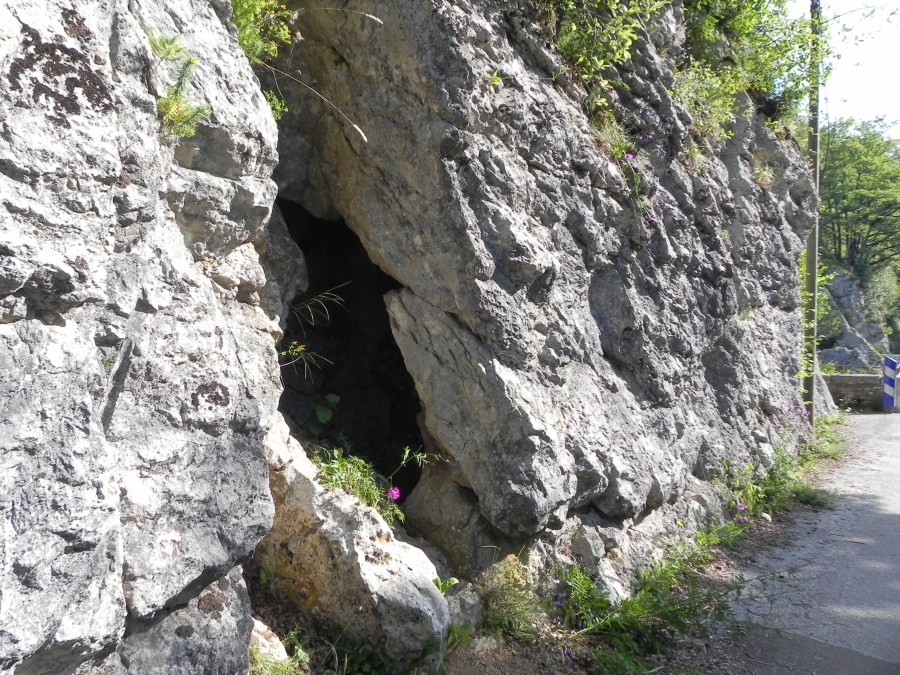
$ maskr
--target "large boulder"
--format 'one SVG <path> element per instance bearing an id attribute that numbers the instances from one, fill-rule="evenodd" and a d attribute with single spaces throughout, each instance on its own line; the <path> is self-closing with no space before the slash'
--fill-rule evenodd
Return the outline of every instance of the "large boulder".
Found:
<path id="1" fill-rule="evenodd" d="M 151 644 L 180 640 L 178 616 L 190 613 L 198 665 L 191 672 L 239 672 L 249 632 L 245 594 L 232 569 L 251 553 L 272 522 L 273 512 L 261 442 L 266 420 L 277 406 L 280 383 L 274 347 L 297 274 L 285 272 L 298 252 L 285 249 L 285 231 L 264 232 L 275 193 L 276 128 L 256 80 L 227 21 L 227 4 L 138 0 L 126 3 L 48 0 L 14 0 L 0 9 L 0 185 L 0 495 L 0 672 L 18 674 L 85 670 L 109 656 L 130 673 L 180 672 L 140 654 Z M 151 52 L 148 33 L 177 36 L 198 62 L 185 94 L 192 104 L 209 106 L 212 112 L 193 137 L 172 137 L 160 123 L 156 106 L 179 69 Z M 211 585 L 219 584 L 230 627 L 215 631 L 201 625 Z"/>
<path id="2" fill-rule="evenodd" d="M 448 605 L 434 582 L 438 575 L 433 565 L 422 551 L 394 537 L 392 530 L 375 510 L 362 505 L 356 498 L 344 492 L 326 489 L 315 480 L 318 472 L 298 441 L 290 435 L 286 423 L 278 416 L 266 437 L 265 450 L 270 467 L 271 489 L 277 512 L 272 530 L 260 544 L 255 557 L 275 593 L 306 610 L 318 621 L 339 631 L 346 643 L 366 643 L 402 673 L 414 665 L 422 672 L 436 672 L 442 658 L 449 624 Z"/>

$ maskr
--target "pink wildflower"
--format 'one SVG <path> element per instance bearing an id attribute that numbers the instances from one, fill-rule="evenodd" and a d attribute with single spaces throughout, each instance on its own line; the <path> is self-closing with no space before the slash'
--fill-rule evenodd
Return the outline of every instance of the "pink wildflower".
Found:
<path id="1" fill-rule="evenodd" d="M 399 488 L 395 487 L 390 487 L 387 492 L 388 496 L 392 501 L 396 501 L 400 498 L 401 494 Z"/>

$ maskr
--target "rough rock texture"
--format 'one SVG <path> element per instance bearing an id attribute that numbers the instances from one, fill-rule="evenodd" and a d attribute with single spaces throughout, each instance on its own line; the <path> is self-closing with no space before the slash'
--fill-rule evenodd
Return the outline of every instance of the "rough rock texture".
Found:
<path id="1" fill-rule="evenodd" d="M 12 0 L 0 6 L 0 266 L 0 566 L 0 673 L 82 672 L 116 649 L 127 672 L 240 672 L 248 635 L 246 596 L 234 566 L 250 553 L 272 523 L 273 512 L 261 442 L 263 420 L 275 410 L 280 386 L 274 346 L 297 276 L 284 229 L 262 232 L 274 199 L 275 127 L 257 82 L 225 23 L 222 2 L 112 2 Z M 151 54 L 145 27 L 169 36 L 177 33 L 199 62 L 187 94 L 192 103 L 210 105 L 212 113 L 193 139 L 165 140 L 157 118 L 156 100 L 171 82 L 176 68 Z M 181 636 L 182 615 L 203 640 Z M 192 653 L 200 666 L 168 667 Z M 217 586 L 216 619 L 206 610 Z"/>
<path id="2" fill-rule="evenodd" d="M 100 663 L 84 665 L 75 672 L 93 675 L 193 675 L 200 673 L 231 675 L 247 672 L 249 663 L 247 646 L 253 626 L 248 595 L 240 566 L 211 584 L 187 604 L 146 625 L 136 622 L 129 626 L 129 635 L 119 646 L 118 651 Z"/>
<path id="3" fill-rule="evenodd" d="M 859 281 L 843 270 L 831 280 L 827 291 L 840 322 L 840 333 L 833 347 L 820 350 L 818 356 L 823 363 L 832 363 L 841 368 L 863 370 L 878 366 L 882 360 L 880 355 L 888 351 L 888 339 L 883 330 L 883 319 L 866 306 L 865 295 Z"/>
<path id="4" fill-rule="evenodd" d="M 270 468 L 271 491 L 276 505 L 276 518 L 271 533 L 261 542 L 255 557 L 271 578 L 272 588 L 326 623 L 338 626 L 349 644 L 364 642 L 375 648 L 380 655 L 394 663 L 401 673 L 415 662 L 422 672 L 434 672 L 440 663 L 449 624 L 448 605 L 433 581 L 439 575 L 423 551 L 397 539 L 376 511 L 360 505 L 354 497 L 325 489 L 314 481 L 317 471 L 280 417 L 272 424 L 264 445 Z"/>
<path id="5" fill-rule="evenodd" d="M 628 87 L 615 102 L 617 116 L 634 135 L 635 158 L 613 162 L 599 148 L 560 61 L 529 17 L 526 4 L 438 0 L 432 3 L 361 2 L 353 8 L 379 16 L 381 25 L 360 14 L 306 11 L 300 19 L 305 42 L 293 52 L 290 66 L 366 131 L 367 143 L 343 120 L 300 88 L 283 82 L 292 113 L 282 121 L 279 148 L 283 160 L 275 174 L 283 196 L 300 202 L 318 217 L 344 217 L 376 263 L 405 287 L 386 296 L 394 333 L 423 404 L 426 430 L 450 464 L 426 469 L 421 498 L 411 496 L 410 521 L 472 573 L 484 565 L 475 550 L 572 524 L 586 510 L 624 531 L 630 518 L 643 518 L 689 488 L 691 476 L 715 476 L 726 458 L 737 461 L 771 452 L 773 421 L 795 400 L 799 326 L 796 261 L 818 201 L 793 142 L 777 140 L 759 117 L 737 118 L 732 138 L 712 156 L 689 163 L 683 152 L 691 133 L 690 118 L 670 97 L 680 9 L 668 9 L 619 74 Z M 766 188 L 756 184 L 753 168 L 761 161 L 769 165 L 775 177 Z M 494 87 L 487 74 L 496 70 L 503 84 Z"/>

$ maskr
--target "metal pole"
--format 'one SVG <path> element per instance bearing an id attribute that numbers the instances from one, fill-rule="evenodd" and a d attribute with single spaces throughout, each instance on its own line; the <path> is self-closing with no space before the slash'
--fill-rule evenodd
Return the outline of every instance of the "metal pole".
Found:
<path id="1" fill-rule="evenodd" d="M 814 224 L 808 237 L 806 252 L 805 289 L 806 301 L 804 311 L 804 349 L 808 351 L 809 372 L 803 383 L 804 397 L 809 413 L 810 424 L 814 424 L 816 415 L 815 396 L 815 375 L 817 368 L 817 357 L 816 353 L 817 331 L 816 323 L 817 315 L 818 231 L 818 210 L 814 215 Z M 820 0 L 811 0 L 810 11 L 812 36 L 812 46 L 810 56 L 809 128 L 808 143 L 812 177 L 818 194 L 819 184 L 819 106 L 820 84 L 820 47 L 822 14 Z"/>

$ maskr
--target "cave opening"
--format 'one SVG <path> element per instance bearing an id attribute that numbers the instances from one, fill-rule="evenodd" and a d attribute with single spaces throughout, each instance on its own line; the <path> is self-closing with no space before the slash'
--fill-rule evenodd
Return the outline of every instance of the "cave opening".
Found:
<path id="1" fill-rule="evenodd" d="M 381 475 L 390 476 L 399 466 L 405 446 L 417 451 L 424 445 L 417 420 L 421 407 L 413 382 L 392 334 L 383 295 L 402 286 L 372 262 L 361 242 L 343 220 L 333 221 L 317 219 L 297 203 L 277 200 L 289 232 L 305 256 L 310 288 L 293 302 L 280 348 L 284 389 L 279 406 L 309 450 L 314 445 L 344 448 L 348 453 L 370 462 Z M 401 490 L 401 502 L 419 480 L 422 470 L 412 462 L 393 475 L 392 483 Z M 293 356 L 284 354 L 293 346 Z"/>

